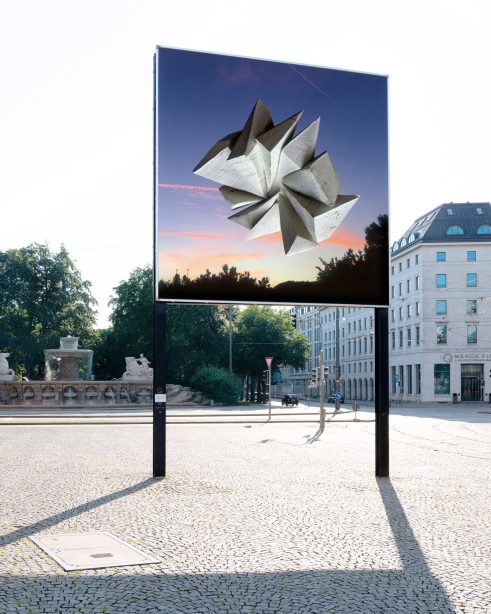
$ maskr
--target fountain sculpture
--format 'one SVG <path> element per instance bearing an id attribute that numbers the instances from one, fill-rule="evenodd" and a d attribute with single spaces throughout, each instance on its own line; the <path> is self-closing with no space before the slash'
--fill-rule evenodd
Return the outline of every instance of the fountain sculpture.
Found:
<path id="1" fill-rule="evenodd" d="M 79 359 L 85 359 L 87 367 L 86 369 L 87 375 L 86 379 L 90 379 L 90 373 L 92 364 L 93 350 L 88 350 L 78 349 L 78 337 L 67 336 L 60 338 L 60 348 L 45 350 L 47 379 L 54 379 L 50 365 L 51 359 L 56 359 L 59 363 L 59 370 L 57 380 L 66 381 L 77 381 L 81 379 L 79 375 Z"/>

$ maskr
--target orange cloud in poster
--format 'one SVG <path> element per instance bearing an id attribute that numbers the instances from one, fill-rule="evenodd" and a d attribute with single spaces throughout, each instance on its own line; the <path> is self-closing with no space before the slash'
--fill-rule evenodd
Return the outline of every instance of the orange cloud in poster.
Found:
<path id="1" fill-rule="evenodd" d="M 224 240 L 233 239 L 243 239 L 245 235 L 237 235 L 218 233 L 194 233 L 178 232 L 174 232 L 160 231 L 158 235 L 169 236 L 175 236 L 186 237 Z"/>

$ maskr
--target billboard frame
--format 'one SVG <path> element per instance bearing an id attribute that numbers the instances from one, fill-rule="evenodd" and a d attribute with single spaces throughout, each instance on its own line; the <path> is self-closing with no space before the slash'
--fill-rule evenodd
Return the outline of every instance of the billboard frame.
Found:
<path id="1" fill-rule="evenodd" d="M 154 311 L 153 432 L 153 478 L 163 478 L 167 475 L 166 464 L 166 418 L 167 402 L 166 397 L 167 373 L 166 340 L 167 314 L 167 304 L 208 305 L 267 305 L 283 307 L 287 304 L 270 301 L 244 301 L 176 299 L 162 299 L 158 297 L 158 187 L 158 127 L 157 92 L 158 50 L 163 48 L 184 51 L 191 51 L 231 57 L 262 60 L 254 57 L 164 46 L 157 45 L 153 60 L 153 204 L 154 264 L 153 271 L 154 291 L 153 295 Z M 387 305 L 353 304 L 349 306 L 358 307 L 373 308 L 375 312 L 374 324 L 375 354 L 375 477 L 389 477 L 389 343 L 388 312 L 390 305 L 389 299 L 390 241 L 388 241 L 387 266 Z M 313 65 L 309 65 L 296 62 L 295 65 L 322 68 L 383 77 L 387 77 L 387 122 L 389 116 L 388 75 L 383 74 Z M 289 302 L 289 306 L 332 307 L 347 307 L 346 303 Z M 390 187 L 388 187 L 388 207 L 390 211 Z M 390 140 L 388 135 L 388 152 L 390 161 Z M 286 61 L 270 60 L 275 62 L 290 64 Z M 390 215 L 389 217 L 389 235 L 390 233 Z"/>

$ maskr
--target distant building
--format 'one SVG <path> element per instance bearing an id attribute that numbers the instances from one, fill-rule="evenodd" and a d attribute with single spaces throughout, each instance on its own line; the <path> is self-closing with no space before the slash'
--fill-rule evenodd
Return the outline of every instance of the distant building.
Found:
<path id="1" fill-rule="evenodd" d="M 452 203 L 440 206 L 417 219 L 403 236 L 392 245 L 390 282 L 391 304 L 389 315 L 390 390 L 392 400 L 431 402 L 452 402 L 455 394 L 458 401 L 488 401 L 491 388 L 491 203 Z M 339 358 L 341 374 L 341 391 L 346 399 L 374 400 L 374 310 L 342 306 L 338 309 L 339 327 Z M 311 341 L 311 360 L 307 371 L 300 372 L 288 367 L 282 369 L 283 383 L 289 383 L 292 391 L 307 394 L 310 369 L 318 364 L 318 352 L 322 350 L 324 363 L 329 366 L 330 377 L 324 392 L 334 390 L 336 339 L 336 308 L 295 307 L 290 310 L 297 314 L 297 325 Z M 310 392 L 317 395 L 319 391 L 314 389 Z"/>

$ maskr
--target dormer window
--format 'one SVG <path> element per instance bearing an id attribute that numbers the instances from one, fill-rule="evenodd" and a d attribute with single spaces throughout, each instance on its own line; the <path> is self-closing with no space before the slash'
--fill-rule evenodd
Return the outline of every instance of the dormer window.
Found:
<path id="1" fill-rule="evenodd" d="M 409 237 L 409 241 L 410 243 L 414 241 L 415 239 L 415 233 L 411 233 Z"/>
<path id="2" fill-rule="evenodd" d="M 453 214 L 453 210 L 451 209 L 447 209 L 447 214 L 450 216 L 454 215 Z"/>
<path id="3" fill-rule="evenodd" d="M 402 247 L 406 246 L 407 242 L 407 241 L 406 237 L 404 237 L 401 242 L 401 247 Z"/>
<path id="4" fill-rule="evenodd" d="M 393 245 L 393 251 L 397 251 L 399 248 L 399 242 L 396 241 Z"/>
<path id="5" fill-rule="evenodd" d="M 476 208 L 476 211 L 478 215 L 483 215 L 483 213 L 482 208 Z"/>
<path id="6" fill-rule="evenodd" d="M 477 234 L 491 234 L 491 226 L 485 225 L 481 226 L 480 226 L 477 232 Z"/>
<path id="7" fill-rule="evenodd" d="M 459 226 L 451 226 L 447 231 L 446 235 L 463 235 L 464 233 L 463 229 Z"/>

